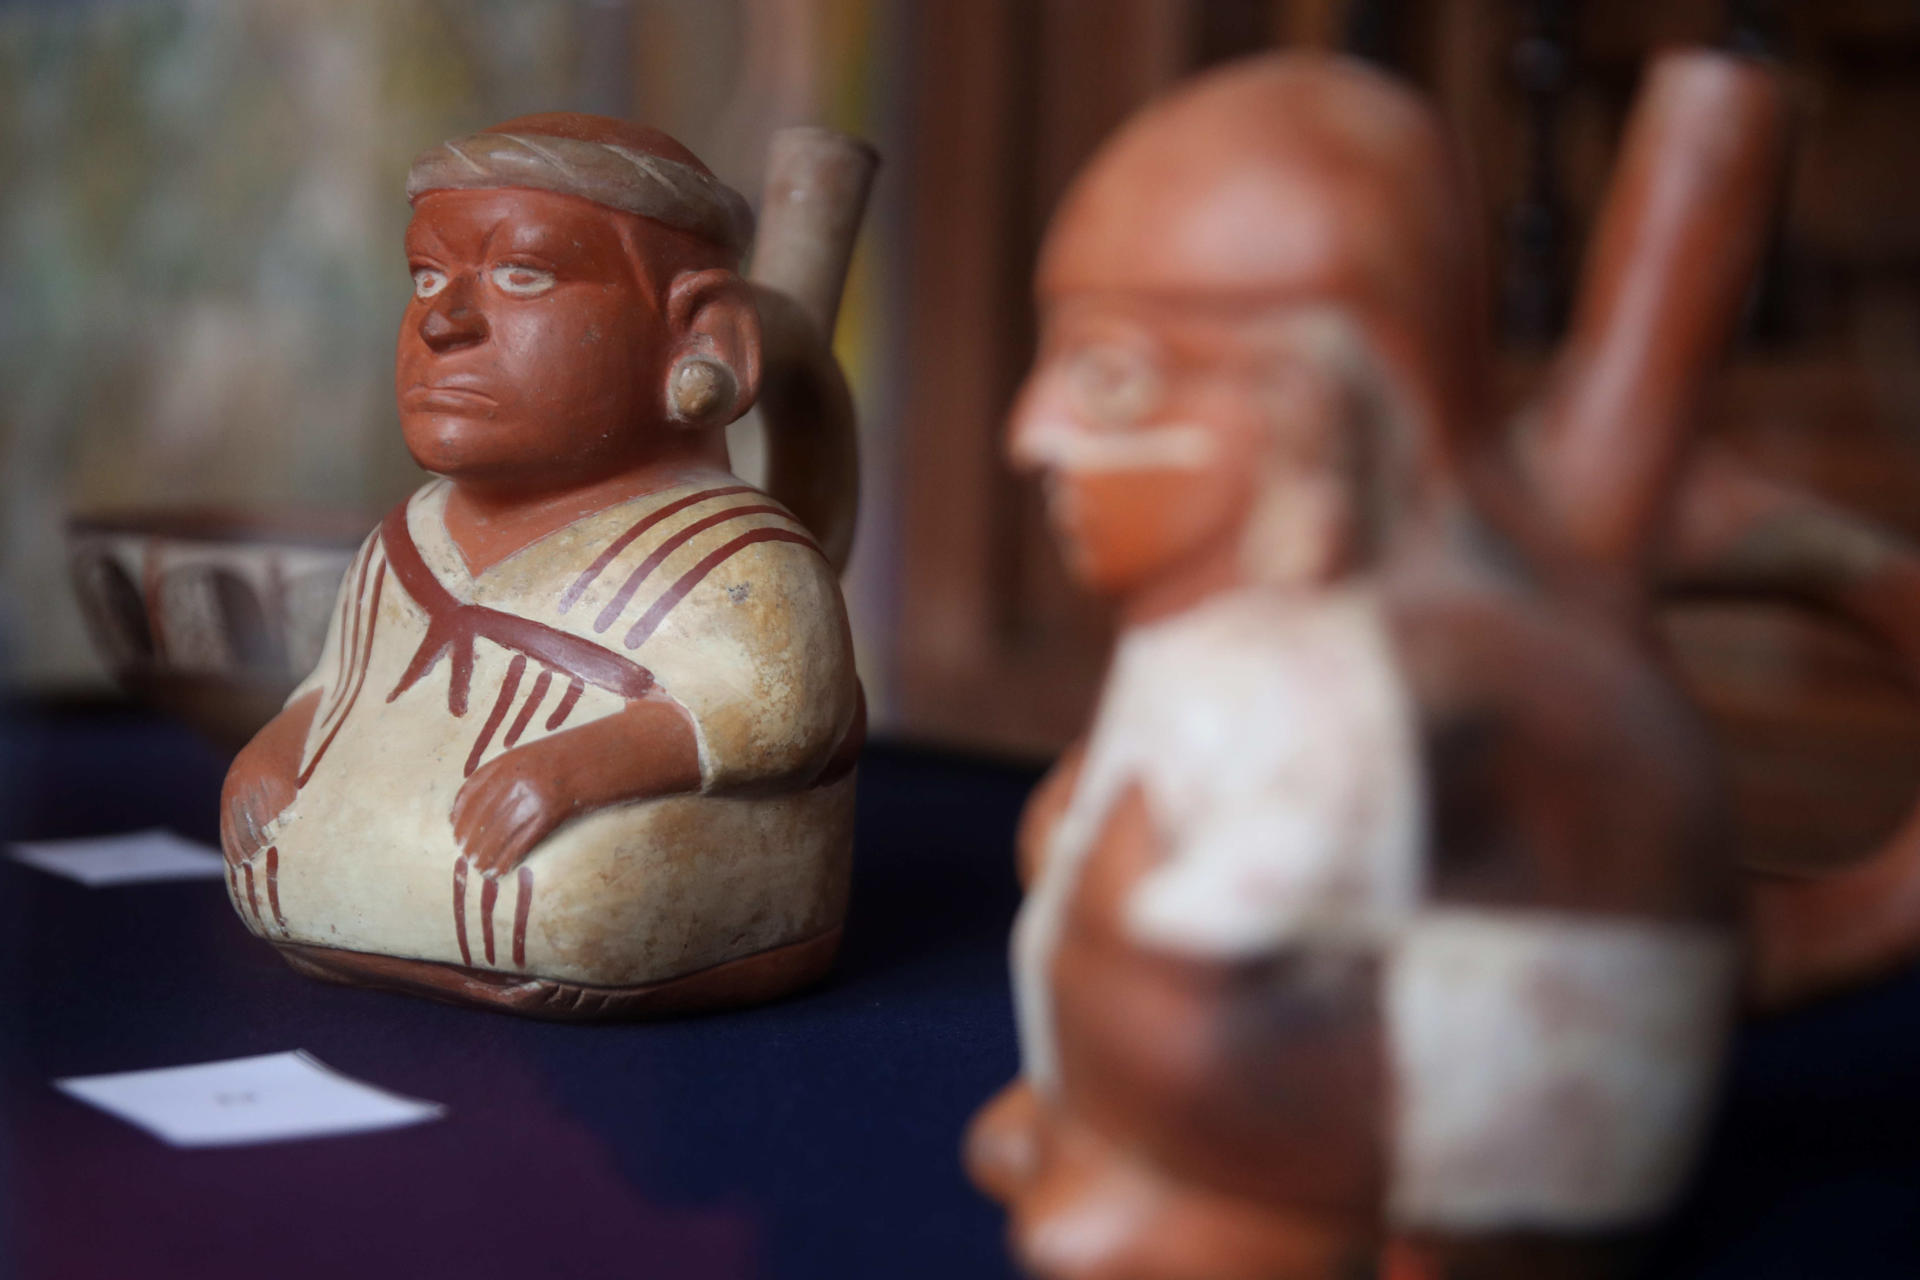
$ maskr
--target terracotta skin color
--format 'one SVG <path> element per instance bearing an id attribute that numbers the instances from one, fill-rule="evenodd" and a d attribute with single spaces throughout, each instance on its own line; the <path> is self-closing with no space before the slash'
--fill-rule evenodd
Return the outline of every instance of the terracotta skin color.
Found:
<path id="1" fill-rule="evenodd" d="M 1895 533 L 1874 527 L 1818 498 L 1754 473 L 1734 458 L 1703 448 L 1685 477 L 1665 558 L 1670 582 L 1706 597 L 1765 597 L 1849 624 L 1856 633 L 1875 639 L 1895 658 L 1912 688 L 1920 688 L 1920 550 Z M 1762 1011 L 1792 1006 L 1883 976 L 1920 957 L 1920 805 L 1910 805 L 1884 843 L 1838 870 L 1813 877 L 1755 870 L 1747 878 L 1747 931 L 1750 943 L 1749 1002 Z"/>
<path id="2" fill-rule="evenodd" d="M 1680 1186 L 1707 1113 L 1738 991 L 1737 902 L 1717 780 L 1702 729 L 1650 650 L 1636 606 L 1538 510 L 1487 430 L 1474 221 L 1443 137 L 1423 103 L 1357 64 L 1287 55 L 1253 60 L 1201 78 L 1135 117 L 1089 164 L 1055 215 L 1037 277 L 1043 343 L 1008 432 L 1014 464 L 1041 477 L 1067 563 L 1088 587 L 1118 599 L 1124 627 L 1092 729 L 1043 783 L 1023 817 L 1018 856 L 1029 893 L 1012 944 L 1024 1074 L 975 1118 L 965 1156 L 976 1184 L 1009 1207 L 1013 1251 L 1032 1274 L 1050 1278 L 1559 1277 L 1616 1275 Z"/>
<path id="3" fill-rule="evenodd" d="M 761 379 L 760 324 L 752 292 L 729 267 L 737 252 L 686 229 L 575 193 L 500 183 L 419 192 L 405 246 L 415 290 L 400 323 L 395 375 L 402 430 L 415 461 L 440 477 L 391 515 L 347 575 L 334 636 L 311 680 L 235 760 L 223 794 L 222 835 L 237 910 L 305 972 L 548 1016 L 616 1016 L 766 998 L 818 976 L 832 956 L 844 903 L 852 763 L 864 732 L 833 573 L 790 515 L 728 474 L 723 427 L 752 403 Z M 596 117 L 542 115 L 492 129 L 542 159 L 568 142 L 608 144 L 703 175 L 699 162 L 663 134 Z M 720 646 L 721 676 L 750 691 L 763 652 L 808 664 L 764 709 L 699 686 L 703 645 Z M 718 939 L 675 921 L 712 897 L 751 898 L 734 881 L 759 874 L 775 899 L 752 927 L 718 910 Z M 702 793 L 732 791 L 761 799 L 705 800 Z M 389 919 L 368 904 L 405 898 Z M 594 191 L 565 174 L 536 180 Z M 594 169 L 607 153 L 575 148 Z"/>

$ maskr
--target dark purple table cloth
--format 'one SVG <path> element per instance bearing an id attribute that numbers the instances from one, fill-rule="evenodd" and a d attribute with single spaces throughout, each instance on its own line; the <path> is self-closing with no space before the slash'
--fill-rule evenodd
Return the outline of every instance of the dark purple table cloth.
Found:
<path id="1" fill-rule="evenodd" d="M 966 1187 L 956 1157 L 965 1119 L 1016 1067 L 1004 943 L 1017 896 L 1010 869 L 1010 835 L 1031 771 L 882 746 L 863 762 L 854 910 L 841 963 L 828 985 L 772 1007 L 674 1022 L 593 1027 L 549 1025 L 302 980 L 241 929 L 216 881 L 91 889 L 0 859 L 0 1276 L 45 1277 L 655 1277 L 986 1278 L 1007 1276 L 1000 1214 Z M 1862 993 L 1744 1033 L 1711 1156 L 1683 1214 L 1660 1242 L 1657 1277 L 1873 1279 L 1920 1277 L 1920 974 L 1909 973 Z M 303 1047 L 354 1077 L 449 1106 L 446 1120 L 390 1132 L 223 1150 L 178 1151 L 50 1089 L 52 1077 L 173 1065 Z M 0 839 L 58 837 L 162 826 L 211 842 L 222 759 L 182 729 L 131 713 L 14 709 L 0 714 Z"/>

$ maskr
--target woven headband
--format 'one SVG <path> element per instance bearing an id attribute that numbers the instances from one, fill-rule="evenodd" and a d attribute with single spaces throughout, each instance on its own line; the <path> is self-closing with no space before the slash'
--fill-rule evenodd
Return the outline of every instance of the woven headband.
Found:
<path id="1" fill-rule="evenodd" d="M 412 164 L 405 188 L 410 203 L 428 191 L 527 187 L 578 196 L 604 206 L 645 217 L 708 240 L 740 256 L 752 238 L 753 217 L 743 197 L 710 175 L 677 161 L 612 144 L 541 135 L 481 133 L 447 142 L 422 153 Z"/>

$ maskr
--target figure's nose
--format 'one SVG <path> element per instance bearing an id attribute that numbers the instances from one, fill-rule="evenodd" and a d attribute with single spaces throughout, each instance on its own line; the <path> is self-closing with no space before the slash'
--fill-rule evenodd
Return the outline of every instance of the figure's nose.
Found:
<path id="1" fill-rule="evenodd" d="M 455 279 L 437 296 L 420 323 L 419 334 L 431 351 L 442 352 L 482 342 L 489 336 L 489 329 L 484 312 L 473 306 L 470 287 L 466 281 Z"/>
<path id="2" fill-rule="evenodd" d="M 1040 471 L 1051 463 L 1050 437 L 1059 429 L 1041 398 L 1030 384 L 1017 395 L 1009 420 L 1006 443 L 1007 458 L 1015 470 L 1023 472 Z"/>

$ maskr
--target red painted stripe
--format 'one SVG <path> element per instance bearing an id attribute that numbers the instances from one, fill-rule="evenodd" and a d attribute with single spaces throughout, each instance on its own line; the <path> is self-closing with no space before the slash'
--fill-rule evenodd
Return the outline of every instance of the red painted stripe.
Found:
<path id="1" fill-rule="evenodd" d="M 338 608 L 334 676 L 328 687 L 329 697 L 320 714 L 319 722 L 324 723 L 331 710 L 332 703 L 338 696 L 347 674 L 346 657 L 353 644 L 351 625 L 352 612 L 365 585 L 363 574 L 352 592 L 342 590 Z M 349 566 L 348 576 L 352 578 L 355 567 L 363 568 L 373 546 L 370 541 L 360 549 L 355 558 L 356 563 Z"/>
<path id="2" fill-rule="evenodd" d="M 565 721 L 578 701 L 583 691 L 583 682 L 577 678 L 570 680 L 569 686 L 562 698 L 546 722 L 545 727 L 549 732 L 559 728 Z"/>
<path id="3" fill-rule="evenodd" d="M 449 693 L 449 710 L 457 717 L 464 717 L 468 708 L 468 699 L 473 671 L 476 660 L 474 644 L 470 638 L 463 643 L 457 643 L 452 646 Z"/>
<path id="4" fill-rule="evenodd" d="M 374 545 L 370 541 L 362 552 L 356 584 L 350 597 L 343 601 L 343 630 L 336 651 L 336 677 L 328 692 L 326 704 L 316 722 L 325 729 L 343 703 L 356 672 L 354 657 L 358 650 L 367 571 L 373 557 Z"/>
<path id="5" fill-rule="evenodd" d="M 476 641 L 482 638 L 628 699 L 643 697 L 654 683 L 648 670 L 599 644 L 515 614 L 460 601 L 433 575 L 406 528 L 405 503 L 390 511 L 382 526 L 381 539 L 394 578 L 429 619 L 427 632 L 386 701 L 392 702 L 433 669 L 444 655 L 452 653 L 448 695 L 449 710 L 458 717 L 465 714 Z"/>
<path id="6" fill-rule="evenodd" d="M 391 704 L 436 666 L 441 656 L 459 641 L 459 637 L 428 608 L 429 620 L 426 633 L 399 679 L 385 698 Z M 456 715 L 465 715 L 465 692 L 449 683 L 449 711 Z M 396 579 L 418 604 L 420 593 L 410 590 L 406 574 L 399 571 L 399 561 L 393 561 L 396 567 Z"/>
<path id="7" fill-rule="evenodd" d="M 710 553 L 685 573 L 665 592 L 660 596 L 626 635 L 623 642 L 628 649 L 638 648 L 665 619 L 674 607 L 719 564 L 746 547 L 757 543 L 774 541 L 794 543 L 819 551 L 812 539 L 802 534 L 776 528 L 764 528 L 745 533 Z"/>
<path id="8" fill-rule="evenodd" d="M 238 869 L 233 863 L 229 862 L 226 869 L 230 888 L 231 898 L 237 911 L 239 909 L 240 889 L 240 882 Z"/>
<path id="9" fill-rule="evenodd" d="M 464 857 L 456 859 L 453 882 L 453 904 L 457 940 L 463 963 L 471 968 L 472 962 L 468 939 L 465 908 L 466 886 L 468 874 L 468 861 Z"/>
<path id="10" fill-rule="evenodd" d="M 531 691 L 503 741 L 503 747 L 512 748 L 519 740 L 541 702 L 551 682 L 552 675 L 551 670 L 543 668 L 536 679 Z"/>
<path id="11" fill-rule="evenodd" d="M 243 865 L 244 876 L 248 901 L 256 923 L 261 923 L 265 927 L 261 919 L 252 864 L 250 861 Z"/>
<path id="12" fill-rule="evenodd" d="M 731 520 L 757 514 L 788 515 L 781 507 L 761 504 L 727 509 L 686 526 L 661 543 L 629 576 L 595 620 L 592 628 L 597 632 L 605 632 L 625 609 L 646 578 L 672 553 L 701 532 Z"/>
<path id="13" fill-rule="evenodd" d="M 474 772 L 515 697 L 526 665 L 525 655 L 516 653 L 511 660 L 492 709 L 466 760 L 464 775 L 469 776 Z"/>
<path id="14" fill-rule="evenodd" d="M 277 846 L 269 846 L 266 852 L 266 877 L 270 909 L 277 925 L 284 931 L 287 927 L 280 905 L 277 883 L 278 875 L 278 859 Z"/>
<path id="15" fill-rule="evenodd" d="M 637 538 L 664 519 L 686 508 L 713 498 L 757 492 L 749 486 L 740 485 L 706 490 L 675 501 L 648 514 L 608 544 L 596 559 L 564 592 L 558 606 L 560 612 L 566 613 L 605 569 Z"/>
<path id="16" fill-rule="evenodd" d="M 484 950 L 485 957 L 489 965 L 495 963 L 495 946 L 493 921 L 498 892 L 498 879 L 491 875 L 484 875 L 483 879 L 481 903 Z"/>
<path id="17" fill-rule="evenodd" d="M 525 970 L 525 940 L 534 885 L 533 875 L 530 868 L 523 865 L 518 869 L 517 878 L 518 891 L 513 932 L 513 962 L 516 969 Z"/>
<path id="18" fill-rule="evenodd" d="M 386 567 L 384 563 L 376 576 L 359 670 L 343 711 L 312 758 L 296 780 L 296 787 L 304 787 L 323 758 L 348 717 L 366 679 L 372 646 L 378 622 L 378 611 L 386 574 Z"/>

